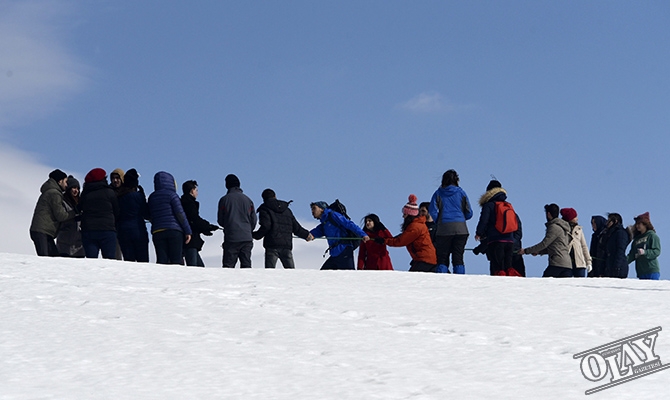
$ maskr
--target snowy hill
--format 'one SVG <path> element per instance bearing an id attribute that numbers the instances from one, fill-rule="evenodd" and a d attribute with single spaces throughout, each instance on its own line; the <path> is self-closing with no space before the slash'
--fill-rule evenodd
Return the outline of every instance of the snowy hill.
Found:
<path id="1" fill-rule="evenodd" d="M 514 278 L 425 274 L 404 272 L 287 270 L 192 268 L 102 260 L 72 260 L 0 253 L 0 399 L 12 399 L 500 399 L 584 399 L 585 391 L 603 383 L 586 381 L 574 354 L 662 325 L 654 352 L 670 364 L 670 281 Z M 593 398 L 667 398 L 670 371 L 662 371 L 589 396 Z"/>

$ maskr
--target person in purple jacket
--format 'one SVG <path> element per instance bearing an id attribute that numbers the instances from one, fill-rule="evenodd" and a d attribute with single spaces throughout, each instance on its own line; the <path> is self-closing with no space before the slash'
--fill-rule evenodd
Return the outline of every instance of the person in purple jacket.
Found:
<path id="1" fill-rule="evenodd" d="M 178 194 L 174 177 L 167 172 L 161 171 L 154 175 L 154 192 L 148 197 L 148 207 L 152 226 L 151 231 L 158 264 L 183 264 L 183 244 L 190 243 L 192 231 L 185 214 Z"/>

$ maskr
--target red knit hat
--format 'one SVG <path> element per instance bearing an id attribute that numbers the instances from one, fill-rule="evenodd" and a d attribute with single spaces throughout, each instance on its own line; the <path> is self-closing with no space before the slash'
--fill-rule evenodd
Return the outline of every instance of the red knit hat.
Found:
<path id="1" fill-rule="evenodd" d="M 419 214 L 419 208 L 417 204 L 417 196 L 413 194 L 410 194 L 408 198 L 408 203 L 404 206 L 402 210 L 403 214 L 409 215 L 412 216 L 418 216 Z"/>
<path id="2" fill-rule="evenodd" d="M 573 220 L 577 217 L 577 213 L 575 209 L 571 208 L 564 208 L 560 210 L 560 213 L 563 219 L 568 222 Z"/>
<path id="3" fill-rule="evenodd" d="M 107 175 L 105 170 L 101 168 L 95 168 L 88 172 L 88 173 L 85 177 L 85 183 L 89 183 L 101 181 L 105 180 Z"/>
<path id="4" fill-rule="evenodd" d="M 634 218 L 635 222 L 645 222 L 649 223 L 650 221 L 650 216 L 649 212 L 646 212 Z"/>

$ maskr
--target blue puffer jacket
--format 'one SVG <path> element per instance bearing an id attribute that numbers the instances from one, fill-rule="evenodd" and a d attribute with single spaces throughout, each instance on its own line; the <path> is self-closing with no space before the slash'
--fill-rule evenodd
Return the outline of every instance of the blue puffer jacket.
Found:
<path id="1" fill-rule="evenodd" d="M 345 228 L 357 233 L 361 238 L 367 235 L 361 228 L 352 221 L 340 214 L 330 209 L 325 209 L 320 219 L 320 224 L 309 232 L 316 238 L 325 236 L 329 238 L 339 238 L 348 236 Z M 330 248 L 330 256 L 337 256 L 342 253 L 347 246 L 352 246 L 353 241 L 349 240 L 345 241 L 340 241 L 336 239 L 328 239 L 328 243 Z"/>
<path id="2" fill-rule="evenodd" d="M 471 219 L 473 215 L 472 207 L 465 191 L 460 186 L 448 185 L 450 186 L 438 188 L 432 196 L 429 208 L 429 213 L 437 224 L 437 236 L 469 234 L 465 221 Z M 439 212 L 437 203 L 438 195 L 441 199 L 442 207 L 442 214 L 441 221 L 437 221 Z"/>
<path id="3" fill-rule="evenodd" d="M 152 234 L 160 231 L 169 230 L 177 230 L 182 232 L 187 235 L 191 235 L 192 231 L 182 207 L 181 201 L 176 191 L 176 184 L 172 175 L 163 171 L 155 173 L 154 180 L 154 192 L 149 196 L 148 203 L 152 226 Z"/>

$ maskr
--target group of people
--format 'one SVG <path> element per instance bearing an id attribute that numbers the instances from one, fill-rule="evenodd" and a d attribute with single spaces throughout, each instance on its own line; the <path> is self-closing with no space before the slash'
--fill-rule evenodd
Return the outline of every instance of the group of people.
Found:
<path id="1" fill-rule="evenodd" d="M 263 240 L 266 268 L 275 268 L 278 259 L 286 269 L 296 268 L 291 250 L 294 236 L 308 241 L 326 237 L 330 256 L 320 269 L 392 270 L 393 266 L 387 248 L 405 246 L 411 257 L 410 271 L 465 274 L 463 257 L 469 234 L 467 222 L 474 214 L 469 198 L 460 186 L 458 173 L 452 169 L 443 174 L 441 184 L 429 202 L 420 203 L 413 193 L 402 208 L 403 220 L 400 234 L 394 237 L 376 214 L 365 215 L 362 228 L 351 220 L 342 204 L 317 201 L 310 204 L 312 216 L 320 222 L 311 232 L 301 226 L 289 208 L 290 202 L 278 200 L 272 188 L 262 191 L 263 204 L 256 211 L 253 201 L 243 193 L 238 177 L 232 174 L 225 177 L 226 194 L 219 200 L 216 225 L 199 216 L 198 185 L 194 179 L 182 183 L 182 196 L 177 195 L 177 183 L 171 174 L 162 170 L 154 175 L 154 190 L 147 199 L 136 169 L 111 171 L 108 184 L 106 171 L 95 167 L 86 175 L 82 191 L 78 180 L 58 169 L 51 172 L 47 181 L 42 185 L 30 229 L 30 235 L 38 255 L 97 258 L 100 253 L 103 258 L 142 262 L 149 262 L 149 234 L 145 222 L 150 221 L 157 263 L 205 267 L 200 253 L 204 243 L 200 235 L 211 236 L 218 228 L 224 231 L 222 267 L 234 268 L 238 261 L 241 268 L 250 268 L 253 240 Z M 485 255 L 489 260 L 491 276 L 526 276 L 523 254 L 548 254 L 548 264 L 543 277 L 627 277 L 629 264 L 634 261 L 638 279 L 660 279 L 659 263 L 660 243 L 647 212 L 635 218 L 635 225 L 624 229 L 621 215 L 615 213 L 591 218 L 593 232 L 589 248 L 575 210 L 550 203 L 544 207 L 547 221 L 545 237 L 535 245 L 523 248 L 521 219 L 507 200 L 507 193 L 498 180 L 492 179 L 479 200 L 481 211 L 474 238 L 480 243 L 472 252 Z M 355 248 L 359 248 L 357 262 L 353 259 Z"/>

